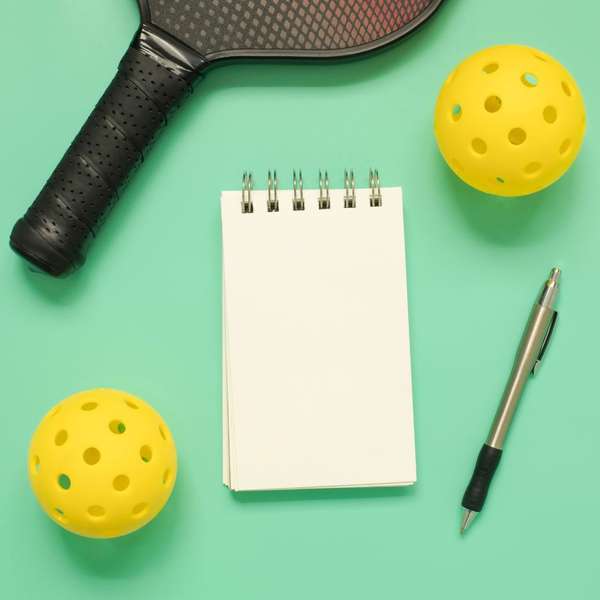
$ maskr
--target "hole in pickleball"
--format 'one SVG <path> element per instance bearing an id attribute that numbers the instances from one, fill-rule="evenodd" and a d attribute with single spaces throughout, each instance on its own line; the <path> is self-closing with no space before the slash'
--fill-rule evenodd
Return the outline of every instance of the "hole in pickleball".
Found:
<path id="1" fill-rule="evenodd" d="M 499 111 L 501 107 L 502 103 L 501 99 L 497 96 L 490 96 L 485 100 L 484 106 L 487 112 L 494 113 Z"/>
<path id="2" fill-rule="evenodd" d="M 120 535 L 120 531 L 118 530 L 107 530 L 102 534 L 104 538 L 112 538 L 116 537 Z"/>
<path id="3" fill-rule="evenodd" d="M 571 146 L 571 142 L 570 139 L 565 139 L 562 143 L 559 149 L 559 154 L 563 155 L 569 150 Z"/>
<path id="4" fill-rule="evenodd" d="M 56 514 L 55 515 L 56 519 L 61 522 L 64 523 L 68 523 L 68 520 L 61 509 L 57 508 L 54 509 L 54 510 Z"/>
<path id="5" fill-rule="evenodd" d="M 445 82 L 445 85 L 447 85 L 452 82 L 455 77 L 457 73 L 457 69 L 454 69 L 447 78 Z"/>
<path id="6" fill-rule="evenodd" d="M 521 80 L 524 85 L 528 87 L 532 88 L 537 86 L 539 82 L 536 76 L 530 73 L 526 73 L 522 75 Z"/>
<path id="7" fill-rule="evenodd" d="M 490 63 L 484 67 L 483 72 L 485 74 L 490 74 L 495 72 L 499 67 L 500 66 L 496 63 Z"/>
<path id="8" fill-rule="evenodd" d="M 152 451 L 150 447 L 146 445 L 144 445 L 140 450 L 140 456 L 143 461 L 147 463 L 152 459 Z"/>
<path id="9" fill-rule="evenodd" d="M 516 145 L 520 145 L 524 143 L 526 139 L 526 133 L 523 129 L 519 128 L 513 128 L 509 133 L 508 137 L 511 144 Z"/>
<path id="10" fill-rule="evenodd" d="M 171 476 L 172 472 L 170 468 L 167 468 L 164 473 L 162 482 L 164 485 L 168 485 L 169 484 L 171 480 Z"/>
<path id="11" fill-rule="evenodd" d="M 55 438 L 55 443 L 57 446 L 61 446 L 66 442 L 68 438 L 68 434 L 66 430 L 62 430 L 57 433 L 57 434 Z"/>
<path id="12" fill-rule="evenodd" d="M 487 145 L 484 140 L 480 139 L 481 138 L 476 138 L 472 140 L 472 147 L 474 151 L 478 154 L 482 155 L 486 153 L 487 151 Z"/>
<path id="13" fill-rule="evenodd" d="M 98 505 L 95 505 L 88 508 L 88 512 L 91 516 L 96 517 L 100 517 L 104 515 L 106 511 L 103 507 Z"/>
<path id="14" fill-rule="evenodd" d="M 532 163 L 527 164 L 524 169 L 525 174 L 533 174 L 539 171 L 541 167 L 540 163 L 536 162 L 532 162 Z"/>
<path id="15" fill-rule="evenodd" d="M 95 448 L 89 448 L 85 450 L 83 457 L 85 462 L 89 465 L 94 465 L 98 463 L 100 459 L 100 451 Z"/>
<path id="16" fill-rule="evenodd" d="M 109 423 L 109 427 L 112 432 L 116 434 L 123 434 L 126 430 L 125 424 L 118 420 L 114 420 Z"/>
<path id="17" fill-rule="evenodd" d="M 69 477 L 65 474 L 61 474 L 58 478 L 58 482 L 60 487 L 65 490 L 69 490 L 71 486 L 71 481 Z"/>
<path id="18" fill-rule="evenodd" d="M 118 475 L 113 481 L 113 488 L 117 491 L 122 491 L 126 490 L 129 485 L 130 481 L 128 477 L 125 475 Z"/>
<path id="19" fill-rule="evenodd" d="M 543 114 L 544 119 L 548 124 L 552 124 L 556 121 L 557 117 L 557 112 L 555 108 L 551 106 L 548 106 L 544 109 Z"/>
<path id="20" fill-rule="evenodd" d="M 147 510 L 148 508 L 148 504 L 146 503 L 140 503 L 133 508 L 132 513 L 133 516 L 138 517 L 142 516 Z"/>
<path id="21" fill-rule="evenodd" d="M 462 164 L 456 159 L 452 159 L 451 162 L 454 169 L 460 172 L 464 172 L 464 168 Z"/>

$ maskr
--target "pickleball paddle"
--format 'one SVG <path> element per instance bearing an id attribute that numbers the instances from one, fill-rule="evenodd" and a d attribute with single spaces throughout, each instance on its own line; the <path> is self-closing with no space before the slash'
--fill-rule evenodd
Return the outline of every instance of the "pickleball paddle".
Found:
<path id="1" fill-rule="evenodd" d="M 65 277 L 83 265 L 89 247 L 132 176 L 140 166 L 159 135 L 210 68 L 240 59 L 329 59 L 355 56 L 382 48 L 417 30 L 437 12 L 444 0 L 138 0 L 141 16 L 141 26 L 120 63 L 115 77 L 44 187 L 25 215 L 15 224 L 10 237 L 10 246 L 27 261 L 32 269 L 57 277 Z"/>

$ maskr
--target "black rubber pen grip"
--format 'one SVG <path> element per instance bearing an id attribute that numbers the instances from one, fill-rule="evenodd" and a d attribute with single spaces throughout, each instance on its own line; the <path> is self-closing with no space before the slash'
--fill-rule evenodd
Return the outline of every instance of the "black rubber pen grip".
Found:
<path id="1" fill-rule="evenodd" d="M 481 511 L 484 505 L 492 479 L 496 471 L 502 455 L 503 451 L 484 444 L 479 454 L 472 477 L 463 497 L 462 506 L 467 509 L 477 512 Z"/>

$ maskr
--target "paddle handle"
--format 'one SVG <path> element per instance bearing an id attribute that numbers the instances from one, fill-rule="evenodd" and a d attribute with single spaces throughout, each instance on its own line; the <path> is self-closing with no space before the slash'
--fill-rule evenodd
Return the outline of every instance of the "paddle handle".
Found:
<path id="1" fill-rule="evenodd" d="M 10 246 L 29 263 L 32 269 L 57 277 L 65 277 L 83 265 L 88 249 L 132 176 L 140 167 L 152 146 L 173 115 L 192 91 L 191 85 L 173 70 L 132 46 L 128 50 L 119 65 L 118 72 L 42 190 L 25 215 L 15 224 L 10 237 Z"/>

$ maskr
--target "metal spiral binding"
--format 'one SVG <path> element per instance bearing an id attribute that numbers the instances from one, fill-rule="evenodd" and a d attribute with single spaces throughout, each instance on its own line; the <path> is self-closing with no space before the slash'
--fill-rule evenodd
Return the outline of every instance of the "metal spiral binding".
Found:
<path id="1" fill-rule="evenodd" d="M 369 180 L 371 189 L 370 200 L 370 207 L 382 207 L 382 198 L 380 186 L 380 181 L 379 174 L 377 169 L 369 171 Z"/>
<path id="2" fill-rule="evenodd" d="M 254 213 L 254 208 L 252 199 L 253 183 L 253 177 L 252 172 L 245 172 L 242 181 L 242 198 L 241 203 L 242 213 Z M 371 207 L 382 207 L 383 202 L 378 169 L 369 169 L 369 183 L 370 191 L 369 198 Z M 294 211 L 305 211 L 305 200 L 303 192 L 303 183 L 302 172 L 293 170 L 293 198 L 292 203 Z M 267 212 L 279 212 L 278 183 L 276 169 L 272 174 L 269 169 L 268 179 Z M 356 193 L 353 169 L 344 171 L 344 208 L 356 208 Z M 331 209 L 331 203 L 328 172 L 319 170 L 319 186 L 318 209 Z"/>
<path id="3" fill-rule="evenodd" d="M 301 211 L 305 210 L 305 203 L 303 193 L 303 186 L 302 173 L 300 169 L 299 174 L 299 198 L 298 195 L 298 181 L 296 176 L 296 172 L 294 169 L 293 174 L 293 192 L 294 196 L 293 201 L 293 211 Z"/>
<path id="4" fill-rule="evenodd" d="M 241 203 L 242 213 L 253 213 L 253 205 L 251 197 L 251 194 L 253 186 L 253 180 L 252 171 L 248 174 L 245 172 L 243 176 L 242 185 L 242 201 Z"/>
<path id="5" fill-rule="evenodd" d="M 323 194 L 323 179 L 321 171 L 319 169 L 319 209 L 330 209 L 329 183 L 328 174 L 325 170 L 325 197 Z"/>
<path id="6" fill-rule="evenodd" d="M 353 170 L 350 170 L 350 179 L 347 170 L 345 170 L 344 178 L 345 182 L 344 208 L 355 208 L 356 204 L 355 183 Z M 350 195 L 349 182 L 351 189 L 351 193 Z"/>
<path id="7" fill-rule="evenodd" d="M 277 183 L 277 174 L 275 169 L 273 172 L 273 181 L 271 177 L 271 172 L 269 169 L 268 176 L 268 191 L 267 208 L 268 212 L 279 212 L 279 202 L 277 194 L 278 190 Z M 272 190 L 273 192 L 273 198 L 272 195 Z"/>

